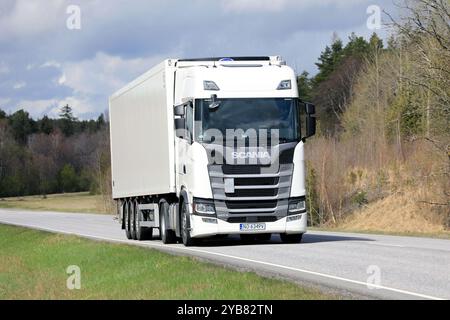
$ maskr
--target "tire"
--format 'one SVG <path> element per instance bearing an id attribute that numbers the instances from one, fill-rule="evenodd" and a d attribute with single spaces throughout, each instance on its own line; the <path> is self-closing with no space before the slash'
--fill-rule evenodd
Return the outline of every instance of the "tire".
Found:
<path id="1" fill-rule="evenodd" d="M 127 201 L 125 201 L 123 205 L 124 206 L 123 211 L 124 209 L 124 215 L 125 231 L 127 239 L 132 239 L 131 231 L 130 226 L 130 216 L 129 211 L 130 211 L 129 207 L 130 203 Z"/>
<path id="2" fill-rule="evenodd" d="M 190 231 L 190 227 L 189 214 L 188 209 L 186 205 L 183 200 L 181 207 L 181 232 L 182 240 L 183 244 L 187 247 L 194 245 L 195 243 L 194 239 L 191 238 Z"/>
<path id="3" fill-rule="evenodd" d="M 279 235 L 281 236 L 280 237 L 282 241 L 282 242 L 287 243 L 300 243 L 302 240 L 303 234 L 288 234 L 283 233 Z"/>
<path id="4" fill-rule="evenodd" d="M 130 225 L 130 230 L 131 236 L 133 240 L 137 240 L 136 233 L 136 217 L 135 202 L 134 200 L 130 200 L 129 207 Z"/>
<path id="5" fill-rule="evenodd" d="M 160 204 L 160 210 L 159 214 L 160 222 L 160 229 L 159 227 L 161 239 L 164 244 L 168 244 L 175 243 L 176 241 L 176 236 L 174 231 L 168 229 L 168 221 L 167 221 L 169 210 L 169 205 L 166 201 L 162 201 Z"/>
<path id="6" fill-rule="evenodd" d="M 135 220 L 136 234 L 136 240 L 141 241 L 148 240 L 152 238 L 153 232 L 153 228 L 143 227 L 140 226 L 142 220 L 143 220 L 140 212 L 138 209 L 139 202 L 136 199 L 134 202 L 134 209 L 135 217 L 134 222 Z"/>

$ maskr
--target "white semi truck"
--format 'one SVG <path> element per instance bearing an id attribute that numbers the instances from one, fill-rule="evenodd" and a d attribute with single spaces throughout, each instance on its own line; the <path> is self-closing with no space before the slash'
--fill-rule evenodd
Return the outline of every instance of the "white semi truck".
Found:
<path id="1" fill-rule="evenodd" d="M 180 239 L 188 247 L 199 239 L 220 235 L 240 234 L 243 239 L 269 239 L 272 234 L 280 234 L 283 242 L 300 242 L 307 226 L 304 149 L 305 140 L 315 134 L 315 109 L 313 105 L 299 100 L 295 73 L 279 56 L 260 57 L 209 58 L 201 59 L 167 59 L 109 97 L 113 199 L 117 201 L 119 220 L 129 239 L 142 240 L 151 238 L 154 228 L 158 229 L 163 243 L 172 243 Z"/>

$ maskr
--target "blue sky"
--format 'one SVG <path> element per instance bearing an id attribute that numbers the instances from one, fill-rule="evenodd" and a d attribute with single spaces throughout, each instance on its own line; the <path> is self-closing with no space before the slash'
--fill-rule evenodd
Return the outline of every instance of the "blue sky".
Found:
<path id="1" fill-rule="evenodd" d="M 0 0 L 0 108 L 9 112 L 24 108 L 34 117 L 57 116 L 59 107 L 67 103 L 73 107 L 76 116 L 83 119 L 95 118 L 108 108 L 108 96 L 131 80 L 165 58 L 241 55 L 282 55 L 297 72 L 306 70 L 313 74 L 317 72 L 314 63 L 326 44 L 330 43 L 334 32 L 345 41 L 352 31 L 368 38 L 373 31 L 368 29 L 366 23 L 369 16 L 366 11 L 370 5 L 376 5 L 389 12 L 396 13 L 391 0 L 171 0 L 86 0 L 82 1 L 50 0 L 41 1 L 25 0 Z M 66 11 L 69 5 L 78 5 L 81 11 L 81 30 L 69 30 L 66 25 L 69 15 Z M 381 36 L 386 37 L 386 31 L 378 30 Z"/>

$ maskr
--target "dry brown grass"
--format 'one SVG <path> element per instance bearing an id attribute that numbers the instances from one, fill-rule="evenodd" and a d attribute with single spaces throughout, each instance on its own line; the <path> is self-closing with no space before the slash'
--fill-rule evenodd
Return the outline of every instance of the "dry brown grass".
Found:
<path id="1" fill-rule="evenodd" d="M 111 206 L 106 206 L 104 197 L 100 195 L 91 195 L 86 192 L 81 193 L 58 194 L 48 195 L 45 199 L 41 196 L 31 196 L 6 198 L 0 199 L 0 208 L 16 208 L 32 210 L 45 211 L 75 212 L 92 213 L 113 213 Z"/>
<path id="2" fill-rule="evenodd" d="M 427 234 L 442 233 L 446 231 L 445 226 L 445 217 L 437 214 L 431 210 L 428 205 L 417 203 L 417 193 L 413 190 L 406 192 L 397 193 L 375 202 L 356 211 L 345 219 L 338 227 L 343 230 L 352 231 L 356 230 L 361 231 L 380 231 L 390 233 L 422 233 Z"/>
<path id="3" fill-rule="evenodd" d="M 309 146 L 308 155 L 309 165 L 314 171 L 316 176 L 314 186 L 316 196 L 318 226 L 355 231 L 376 231 L 400 233 L 418 233 L 431 234 L 447 231 L 450 221 L 450 216 L 447 193 L 450 188 L 450 182 L 443 173 L 446 169 L 447 159 L 429 143 L 422 141 L 405 143 L 401 154 L 392 146 L 368 142 L 368 137 L 347 138 L 340 141 L 321 137 L 317 139 Z"/>

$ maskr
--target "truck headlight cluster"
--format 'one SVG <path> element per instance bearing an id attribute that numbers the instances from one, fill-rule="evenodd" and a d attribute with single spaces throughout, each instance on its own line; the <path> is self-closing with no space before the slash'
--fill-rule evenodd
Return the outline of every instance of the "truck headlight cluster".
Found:
<path id="1" fill-rule="evenodd" d="M 290 215 L 293 214 L 297 214 L 305 211 L 306 209 L 306 203 L 304 198 L 299 198 L 297 199 L 290 199 L 289 201 L 288 212 Z"/>
<path id="2" fill-rule="evenodd" d="M 212 216 L 216 214 L 214 204 L 212 200 L 200 199 L 194 199 L 194 204 L 193 208 L 194 214 L 205 216 Z"/>

